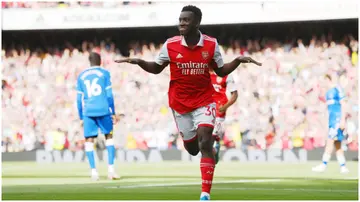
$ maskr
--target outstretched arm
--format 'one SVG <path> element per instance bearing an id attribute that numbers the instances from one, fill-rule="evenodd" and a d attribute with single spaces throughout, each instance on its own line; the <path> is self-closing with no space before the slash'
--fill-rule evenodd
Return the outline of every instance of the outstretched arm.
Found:
<path id="1" fill-rule="evenodd" d="M 135 64 L 139 66 L 144 70 L 150 73 L 157 74 L 161 73 L 163 70 L 168 64 L 169 63 L 164 63 L 161 65 L 160 65 L 155 62 L 149 62 L 141 59 L 133 58 L 128 58 L 126 59 L 116 60 L 115 62 L 119 63 L 123 63 L 126 62 L 131 64 Z"/>
<path id="2" fill-rule="evenodd" d="M 232 62 L 224 64 L 218 43 L 216 41 L 213 59 L 214 64 L 215 68 L 213 68 L 216 74 L 221 77 L 224 77 L 232 72 L 242 63 L 253 63 L 259 66 L 263 65 L 249 57 L 246 57 L 240 56 L 234 59 Z"/>
<path id="3" fill-rule="evenodd" d="M 232 62 L 224 64 L 222 67 L 218 68 L 214 68 L 215 73 L 219 76 L 222 77 L 223 77 L 229 74 L 235 70 L 241 63 L 253 63 L 259 66 L 262 66 L 262 63 L 260 63 L 249 57 L 246 57 L 240 56 L 236 58 L 232 61 Z"/>
<path id="4" fill-rule="evenodd" d="M 130 58 L 119 60 L 114 61 L 118 63 L 122 63 L 126 62 L 131 64 L 135 64 L 139 66 L 144 70 L 150 73 L 157 74 L 161 73 L 165 67 L 169 64 L 170 60 L 168 53 L 167 46 L 167 42 L 165 42 L 165 43 L 162 47 L 158 56 L 156 57 L 155 62 L 151 62 L 145 61 L 141 59 Z"/>

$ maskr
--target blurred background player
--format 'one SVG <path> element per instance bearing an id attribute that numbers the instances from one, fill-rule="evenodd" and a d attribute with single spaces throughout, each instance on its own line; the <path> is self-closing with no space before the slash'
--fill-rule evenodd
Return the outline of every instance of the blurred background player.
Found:
<path id="1" fill-rule="evenodd" d="M 346 113 L 345 106 L 345 95 L 342 89 L 339 85 L 336 73 L 326 74 L 325 79 L 329 89 L 326 93 L 326 102 L 328 110 L 328 124 L 329 128 L 328 133 L 328 138 L 326 144 L 324 153 L 322 159 L 322 163 L 312 169 L 315 172 L 324 172 L 331 157 L 335 144 L 336 152 L 336 156 L 337 160 L 340 165 L 340 173 L 348 173 L 349 171 L 345 165 L 345 158 L 343 149 L 341 147 L 341 143 L 344 139 L 344 133 Z"/>
<path id="2" fill-rule="evenodd" d="M 159 55 L 154 62 L 148 62 L 140 59 L 129 58 L 115 61 L 119 63 L 125 62 L 138 65 L 147 72 L 155 74 L 160 74 L 169 63 L 170 65 L 171 78 L 169 90 L 169 104 L 172 109 L 176 124 L 180 133 L 183 138 L 185 148 L 191 155 L 196 156 L 200 151 L 202 155 L 200 165 L 202 180 L 202 191 L 200 196 L 200 200 L 210 200 L 210 195 L 215 165 L 215 158 L 213 152 L 213 140 L 212 135 L 215 122 L 216 112 L 215 102 L 213 98 L 214 89 L 212 85 L 209 71 L 210 67 L 213 68 L 217 75 L 224 77 L 233 71 L 242 63 L 253 63 L 258 65 L 262 65 L 249 57 L 237 57 L 231 63 L 224 64 L 216 39 L 202 34 L 199 30 L 202 14 L 201 10 L 195 6 L 184 6 L 181 12 L 179 19 L 179 31 L 181 36 L 176 36 L 167 40 L 161 49 Z"/>
<path id="3" fill-rule="evenodd" d="M 211 79 L 213 86 L 215 90 L 213 97 L 216 103 L 216 116 L 215 127 L 213 133 L 216 137 L 216 140 L 214 144 L 214 147 L 216 151 L 215 158 L 217 164 L 219 158 L 220 144 L 220 140 L 222 140 L 225 132 L 224 127 L 224 123 L 226 115 L 226 111 L 229 107 L 235 103 L 238 97 L 238 94 L 233 76 L 230 74 L 224 77 L 217 76 L 215 72 L 211 69 L 210 71 Z M 227 91 L 232 94 L 229 100 L 227 96 Z"/>
<path id="4" fill-rule="evenodd" d="M 115 150 L 113 136 L 112 138 L 113 125 L 116 121 L 115 113 L 114 100 L 112 90 L 110 72 L 100 67 L 101 62 L 101 58 L 98 53 L 92 52 L 89 56 L 90 66 L 79 74 L 77 81 L 77 92 L 78 90 L 77 102 L 78 112 L 81 120 L 83 120 L 84 134 L 86 140 L 85 145 L 86 157 L 87 155 L 91 170 L 91 178 L 94 180 L 99 180 L 99 175 L 95 167 L 94 148 L 94 140 L 98 135 L 98 129 L 100 128 L 106 139 L 105 142 L 108 154 L 108 179 L 117 179 L 119 178 L 114 169 Z"/>

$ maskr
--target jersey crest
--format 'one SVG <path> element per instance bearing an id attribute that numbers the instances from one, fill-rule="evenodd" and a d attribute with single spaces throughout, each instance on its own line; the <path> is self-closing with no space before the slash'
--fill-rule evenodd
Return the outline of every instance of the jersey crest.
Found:
<path id="1" fill-rule="evenodd" d="M 207 51 L 202 51 L 202 56 L 204 60 L 207 60 L 209 56 L 209 52 Z"/>

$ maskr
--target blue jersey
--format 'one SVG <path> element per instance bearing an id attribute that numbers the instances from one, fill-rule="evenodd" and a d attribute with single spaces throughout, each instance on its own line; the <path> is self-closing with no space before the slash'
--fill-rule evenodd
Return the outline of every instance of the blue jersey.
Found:
<path id="1" fill-rule="evenodd" d="M 115 115 L 114 101 L 110 77 L 110 72 L 100 67 L 96 66 L 86 69 L 79 74 L 77 81 L 77 90 L 78 94 L 77 99 L 77 104 L 79 116 L 82 121 L 83 116 L 94 117 L 98 117 L 112 114 Z"/>
<path id="2" fill-rule="evenodd" d="M 345 98 L 345 95 L 343 91 L 340 87 L 334 87 L 327 91 L 326 96 L 326 101 L 328 108 L 329 114 L 332 113 L 341 113 L 341 106 L 340 101 Z"/>
<path id="3" fill-rule="evenodd" d="M 329 121 L 329 128 L 333 128 L 337 129 L 339 126 L 341 118 L 341 114 L 342 114 L 340 101 L 345 98 L 345 95 L 343 91 L 340 87 L 336 87 L 329 89 L 326 94 L 326 102 L 328 107 Z"/>

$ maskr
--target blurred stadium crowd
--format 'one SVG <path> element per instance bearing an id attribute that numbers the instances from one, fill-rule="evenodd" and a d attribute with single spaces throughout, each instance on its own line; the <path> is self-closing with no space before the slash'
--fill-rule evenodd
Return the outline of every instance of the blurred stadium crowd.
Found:
<path id="1" fill-rule="evenodd" d="M 97 1 L 60 1 L 58 2 L 54 1 L 48 2 L 44 2 L 38 1 L 40 2 L 31 1 L 23 2 L 19 1 L 13 2 L 6 2 L 2 1 L 2 8 L 29 8 L 33 9 L 42 8 L 76 8 L 81 7 L 102 8 L 113 8 L 130 5 L 132 6 L 135 5 L 137 6 L 142 5 L 147 5 L 155 3 L 150 1 L 146 2 L 141 2 L 119 1 L 103 1 L 105 2 Z"/>
<path id="2" fill-rule="evenodd" d="M 117 148 L 136 149 L 156 148 L 161 149 L 183 149 L 182 141 L 178 136 L 173 118 L 168 106 L 167 94 L 169 78 L 169 67 L 158 75 L 150 75 L 138 67 L 126 64 L 114 64 L 114 60 L 123 57 L 116 44 L 110 40 L 98 42 L 88 40 L 77 46 L 63 49 L 53 48 L 49 51 L 31 51 L 23 46 L 2 49 L 2 91 L 2 111 L 4 115 L 2 126 L 2 138 L 3 152 L 29 151 L 38 148 L 60 150 L 64 149 L 77 150 L 83 149 L 83 132 L 76 109 L 76 76 L 89 65 L 88 56 L 90 51 L 97 51 L 101 53 L 104 67 L 112 72 L 112 81 L 115 98 L 115 107 L 120 120 L 115 126 L 114 133 Z M 348 98 L 347 103 L 347 130 L 354 140 L 344 149 L 357 150 L 358 112 L 358 87 L 357 83 L 358 61 L 358 41 L 350 35 L 346 35 L 339 43 L 327 36 L 309 38 L 309 43 L 294 39 L 283 42 L 275 40 L 233 40 L 228 44 L 220 47 L 226 63 L 239 55 L 250 55 L 263 63 L 262 68 L 251 65 L 243 65 L 232 73 L 236 80 L 239 94 L 238 101 L 229 109 L 226 124 L 226 135 L 222 145 L 228 148 L 233 147 L 245 149 L 264 148 L 304 148 L 309 150 L 324 146 L 327 132 L 327 112 L 324 98 L 326 91 L 324 75 L 330 71 L 336 71 L 341 85 L 344 89 Z M 162 44 L 133 42 L 129 47 L 130 57 L 140 57 L 146 60 L 153 60 Z M 98 147 L 105 147 L 99 136 Z"/>

